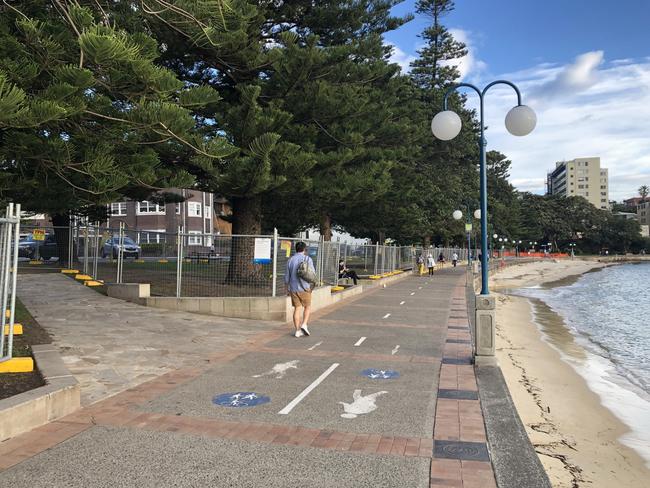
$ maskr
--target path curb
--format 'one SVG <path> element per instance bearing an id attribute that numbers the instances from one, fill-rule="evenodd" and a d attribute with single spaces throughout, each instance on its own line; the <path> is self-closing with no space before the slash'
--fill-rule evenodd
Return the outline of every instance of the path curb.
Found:
<path id="1" fill-rule="evenodd" d="M 80 408 L 80 388 L 78 383 L 65 366 L 61 358 L 57 347 L 51 344 L 31 346 L 35 362 L 46 383 L 44 386 L 0 400 L 0 442 L 65 416 Z"/>

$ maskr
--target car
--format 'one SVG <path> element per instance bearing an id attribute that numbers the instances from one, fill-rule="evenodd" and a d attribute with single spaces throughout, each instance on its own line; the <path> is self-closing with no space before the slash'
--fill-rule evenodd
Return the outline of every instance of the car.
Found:
<path id="1" fill-rule="evenodd" d="M 141 247 L 129 237 L 123 237 L 123 247 L 122 249 L 123 257 L 133 257 L 137 260 L 140 257 Z M 117 259 L 119 250 L 120 243 L 119 245 L 120 237 L 115 236 L 108 239 L 103 246 L 102 251 L 102 257 L 105 258 L 110 255 L 113 259 Z"/>
<path id="2" fill-rule="evenodd" d="M 22 257 L 32 259 L 41 258 L 45 260 L 49 260 L 55 257 L 58 257 L 58 247 L 55 235 L 48 234 L 43 241 L 36 240 L 35 241 L 31 235 L 19 241 L 19 257 Z"/>

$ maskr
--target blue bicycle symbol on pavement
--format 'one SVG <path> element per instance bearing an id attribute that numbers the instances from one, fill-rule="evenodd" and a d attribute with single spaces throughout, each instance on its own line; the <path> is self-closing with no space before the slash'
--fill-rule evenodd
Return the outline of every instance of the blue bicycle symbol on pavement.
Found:
<path id="1" fill-rule="evenodd" d="M 258 394 L 254 392 L 237 392 L 235 393 L 227 393 L 215 396 L 212 401 L 215 405 L 238 408 L 241 407 L 251 407 L 256 406 L 270 402 L 270 397 Z"/>
<path id="2" fill-rule="evenodd" d="M 394 370 L 385 370 L 370 368 L 371 369 L 366 369 L 361 372 L 362 375 L 367 377 L 371 379 L 380 379 L 382 380 L 399 378 L 400 374 Z"/>

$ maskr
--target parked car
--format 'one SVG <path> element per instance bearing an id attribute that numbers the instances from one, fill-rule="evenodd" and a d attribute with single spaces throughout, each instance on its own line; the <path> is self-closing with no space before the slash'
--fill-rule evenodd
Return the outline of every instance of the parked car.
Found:
<path id="1" fill-rule="evenodd" d="M 141 247 L 129 237 L 123 237 L 123 247 L 122 251 L 124 257 L 133 257 L 137 259 L 140 257 Z M 102 257 L 105 258 L 111 255 L 115 260 L 118 256 L 119 248 L 119 237 L 115 236 L 108 239 L 105 243 L 102 249 Z"/>
<path id="2" fill-rule="evenodd" d="M 45 260 L 50 260 L 51 258 L 58 257 L 58 248 L 55 235 L 46 235 L 43 241 L 34 240 L 31 235 L 19 241 L 19 257 L 22 257 L 31 259 L 35 259 L 37 256 Z"/>

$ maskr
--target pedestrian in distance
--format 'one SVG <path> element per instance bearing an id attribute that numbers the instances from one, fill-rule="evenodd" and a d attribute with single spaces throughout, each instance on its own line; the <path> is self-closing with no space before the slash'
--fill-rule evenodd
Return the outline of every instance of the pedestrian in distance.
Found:
<path id="1" fill-rule="evenodd" d="M 307 247 L 305 243 L 301 241 L 296 243 L 295 248 L 296 253 L 288 260 L 284 280 L 288 294 L 291 298 L 292 305 L 294 308 L 293 315 L 294 335 L 296 338 L 311 335 L 308 326 L 308 322 L 311 310 L 312 286 L 315 286 L 317 281 L 314 264 L 312 260 L 307 253 Z M 301 308 L 303 313 L 301 318 Z"/>
<path id="2" fill-rule="evenodd" d="M 430 276 L 433 275 L 435 264 L 435 260 L 432 254 L 430 252 L 427 256 L 427 261 L 428 273 Z"/>
<path id="3" fill-rule="evenodd" d="M 438 257 L 438 262 L 441 267 L 444 267 L 445 259 L 444 254 L 441 252 Z"/>
<path id="4" fill-rule="evenodd" d="M 343 259 L 339 259 L 339 279 L 346 278 L 352 278 L 354 285 L 357 285 L 359 279 L 356 271 L 347 268 L 345 263 Z"/>
<path id="5" fill-rule="evenodd" d="M 416 259 L 417 268 L 418 268 L 419 275 L 424 275 L 425 273 L 425 264 L 424 257 L 420 254 L 419 254 Z"/>
<path id="6" fill-rule="evenodd" d="M 454 268 L 455 266 L 456 268 L 459 257 L 457 253 L 455 251 L 452 255 L 452 264 Z"/>

